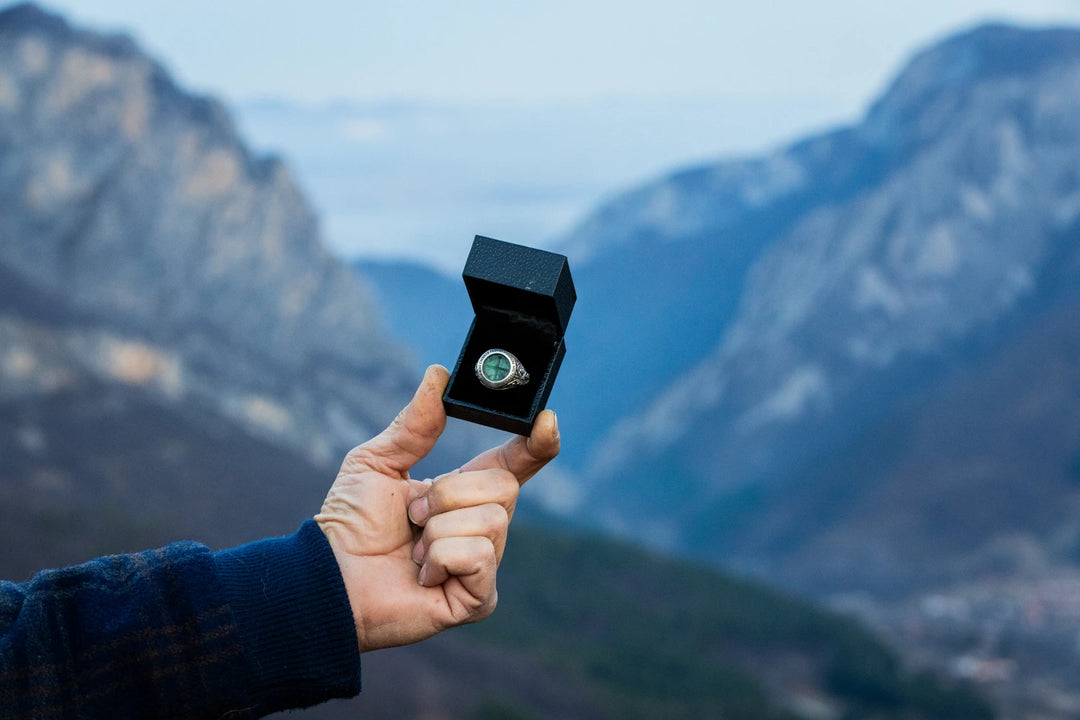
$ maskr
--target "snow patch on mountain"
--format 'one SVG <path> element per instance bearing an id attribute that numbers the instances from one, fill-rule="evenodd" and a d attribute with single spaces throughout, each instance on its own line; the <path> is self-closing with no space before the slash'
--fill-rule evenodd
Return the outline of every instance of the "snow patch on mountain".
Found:
<path id="1" fill-rule="evenodd" d="M 771 423 L 791 422 L 804 416 L 816 406 L 821 407 L 827 405 L 829 398 L 829 392 L 827 379 L 823 369 L 811 363 L 797 368 L 782 382 L 779 387 L 759 404 L 744 415 L 738 422 L 738 429 L 743 432 L 749 432 Z"/>

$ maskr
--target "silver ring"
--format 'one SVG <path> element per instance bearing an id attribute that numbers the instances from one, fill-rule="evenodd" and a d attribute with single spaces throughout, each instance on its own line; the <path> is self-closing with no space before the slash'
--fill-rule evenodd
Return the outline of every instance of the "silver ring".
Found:
<path id="1" fill-rule="evenodd" d="M 474 370 L 477 377 L 481 384 L 490 389 L 497 390 L 507 389 L 527 384 L 530 378 L 529 374 L 522 365 L 517 357 L 505 350 L 495 348 L 488 350 L 481 355 L 476 364 Z"/>

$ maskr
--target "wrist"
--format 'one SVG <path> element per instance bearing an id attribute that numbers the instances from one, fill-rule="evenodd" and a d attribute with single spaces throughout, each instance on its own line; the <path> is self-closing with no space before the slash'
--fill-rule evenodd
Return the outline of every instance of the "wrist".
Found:
<path id="1" fill-rule="evenodd" d="M 249 665 L 249 692 L 265 712 L 309 705 L 336 697 L 351 697 L 359 691 L 359 655 L 352 609 L 333 550 L 318 527 L 309 520 L 292 536 L 265 540 L 216 553 L 214 559 L 242 639 Z"/>
<path id="2" fill-rule="evenodd" d="M 322 532 L 331 551 L 342 580 L 353 622 L 353 628 L 356 638 L 356 644 L 360 653 L 377 648 L 368 647 L 365 624 L 361 609 L 361 602 L 358 589 L 346 580 L 351 574 L 362 572 L 352 566 L 360 561 L 348 552 L 339 533 L 340 528 L 331 522 L 326 523 L 320 522 L 317 517 L 316 523 Z"/>

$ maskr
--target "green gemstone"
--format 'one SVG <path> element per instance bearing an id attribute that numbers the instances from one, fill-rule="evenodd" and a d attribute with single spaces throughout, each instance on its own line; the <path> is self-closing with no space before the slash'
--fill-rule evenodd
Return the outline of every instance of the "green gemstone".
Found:
<path id="1" fill-rule="evenodd" d="M 485 359 L 482 366 L 482 372 L 487 379 L 492 382 L 500 382 L 508 377 L 511 369 L 511 364 L 508 358 L 504 355 L 500 353 L 494 353 Z"/>

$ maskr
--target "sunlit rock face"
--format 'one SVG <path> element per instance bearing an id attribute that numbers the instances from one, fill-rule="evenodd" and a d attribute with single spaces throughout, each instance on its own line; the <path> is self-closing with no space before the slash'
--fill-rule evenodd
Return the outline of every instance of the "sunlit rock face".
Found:
<path id="1" fill-rule="evenodd" d="M 192 95 L 177 87 L 166 71 L 126 37 L 99 35 L 74 29 L 60 19 L 27 4 L 0 13 L 0 267 L 11 280 L 4 300 L 26 306 L 32 296 L 53 309 L 51 331 L 41 329 L 42 313 L 3 314 L 0 328 L 19 343 L 4 348 L 0 370 L 11 383 L 47 388 L 85 374 L 212 409 L 260 433 L 303 449 L 309 456 L 326 459 L 360 441 L 391 418 L 405 399 L 417 373 L 403 352 L 382 332 L 364 283 L 323 250 L 316 218 L 285 165 L 275 159 L 252 155 L 238 136 L 226 109 L 216 100 Z"/>
<path id="2" fill-rule="evenodd" d="M 898 517 L 938 517 L 943 506 L 964 517 L 963 492 L 943 493 L 933 466 L 889 503 L 866 500 L 887 471 L 861 464 L 842 476 L 829 462 L 875 455 L 859 443 L 869 435 L 893 452 L 878 425 L 1011 347 L 1080 291 L 1080 32 L 985 26 L 947 40 L 916 55 L 859 123 L 792 144 L 762 157 L 700 165 L 611 199 L 566 240 L 582 297 L 567 346 L 586 349 L 587 362 L 566 363 L 560 389 L 574 388 L 590 418 L 620 406 L 619 418 L 603 417 L 600 439 L 578 454 L 589 478 L 581 508 L 601 508 L 601 523 L 639 539 L 766 572 L 813 587 L 824 567 L 805 548 L 827 548 L 830 582 L 882 582 L 934 575 L 991 545 L 1005 526 L 1045 539 L 1066 536 L 1071 498 L 1065 482 L 1069 440 L 1055 441 L 1056 473 L 1014 472 L 1017 494 L 1050 498 L 1054 493 L 1030 490 L 1041 483 L 1058 483 L 1066 494 L 1022 520 L 1009 503 L 983 504 L 962 543 L 911 543 L 902 532 L 871 537 Z M 999 482 L 1003 466 L 995 460 L 973 467 L 965 486 L 971 503 L 980 503 L 979 483 Z M 1003 394 L 1048 377 L 1035 367 L 1000 386 Z M 586 392 L 601 373 L 617 380 L 615 392 Z M 974 404 L 953 403 L 956 422 L 978 417 Z M 627 309 L 591 320 L 589 305 Z M 924 532 L 941 541 L 943 524 L 927 523 Z M 985 456 L 992 457 L 1004 444 L 986 439 Z M 1047 418 L 1043 437 L 1061 436 Z M 853 521 L 859 511 L 879 520 Z"/>

